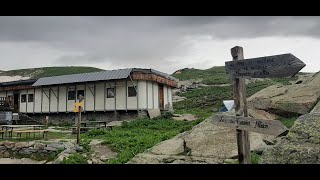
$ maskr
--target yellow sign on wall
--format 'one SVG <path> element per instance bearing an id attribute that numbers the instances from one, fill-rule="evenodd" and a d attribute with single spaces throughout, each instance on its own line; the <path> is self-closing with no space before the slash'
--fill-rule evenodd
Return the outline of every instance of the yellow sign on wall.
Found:
<path id="1" fill-rule="evenodd" d="M 83 107 L 83 105 L 84 107 L 83 102 L 77 102 L 75 103 L 74 112 L 79 112 L 79 107 Z"/>

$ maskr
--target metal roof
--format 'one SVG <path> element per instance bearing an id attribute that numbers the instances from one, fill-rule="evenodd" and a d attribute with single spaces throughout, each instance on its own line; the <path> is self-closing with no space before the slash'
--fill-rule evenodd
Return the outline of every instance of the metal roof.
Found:
<path id="1" fill-rule="evenodd" d="M 97 72 L 87 73 L 77 74 L 67 75 L 48 77 L 40 78 L 31 86 L 40 86 L 49 85 L 64 84 L 73 83 L 84 82 L 88 82 L 106 80 L 110 80 L 123 79 L 127 78 L 132 70 L 131 68 L 127 68 L 129 69 L 124 69 L 112 70 Z"/>
<path id="2" fill-rule="evenodd" d="M 143 72 L 156 74 L 175 81 L 179 81 L 177 79 L 165 73 L 152 69 L 132 68 L 128 68 L 126 69 L 110 70 L 98 72 L 87 73 L 77 74 L 67 75 L 48 77 L 40 78 L 31 86 L 43 86 L 48 85 L 67 84 L 71 83 L 88 82 L 107 80 L 111 80 L 124 79 L 128 78 L 128 77 L 132 71 L 139 71 Z"/>
<path id="3" fill-rule="evenodd" d="M 35 82 L 37 81 L 34 79 L 28 79 L 26 80 L 20 80 L 16 81 L 4 82 L 0 83 L 0 87 L 6 86 L 10 86 L 25 85 L 30 85 L 34 83 Z"/>

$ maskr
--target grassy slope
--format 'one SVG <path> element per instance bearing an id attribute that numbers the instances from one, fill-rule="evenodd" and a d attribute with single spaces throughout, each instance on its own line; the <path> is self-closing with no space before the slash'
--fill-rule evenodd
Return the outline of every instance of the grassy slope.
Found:
<path id="1" fill-rule="evenodd" d="M 180 133 L 191 129 L 195 125 L 201 122 L 202 119 L 192 122 L 188 121 L 175 121 L 169 118 L 160 117 L 160 118 L 149 120 L 151 119 L 140 119 L 124 124 L 124 126 L 115 128 L 111 131 L 93 130 L 86 134 L 87 138 L 103 139 L 105 144 L 108 144 L 114 151 L 118 152 L 117 158 L 109 160 L 107 163 L 114 164 L 120 164 L 125 163 L 137 154 L 141 153 L 158 143 L 171 138 Z"/>
<path id="2" fill-rule="evenodd" d="M 66 67 L 68 66 L 65 66 L 61 67 L 44 67 L 40 68 L 22 69 L 6 71 L 4 71 L 0 74 L 3 76 L 24 76 L 34 78 L 46 77 L 51 76 L 55 76 L 71 74 L 84 73 L 93 72 L 102 71 L 102 69 L 91 67 L 78 66 L 74 66 Z"/>
<path id="3" fill-rule="evenodd" d="M 174 108 L 176 113 L 190 113 L 195 114 L 201 117 L 209 117 L 213 112 L 217 112 L 221 106 L 223 100 L 233 99 L 232 86 L 218 87 L 204 87 L 192 90 L 185 93 L 182 93 L 178 96 L 183 96 L 188 98 L 186 100 L 174 103 Z M 209 69 L 202 70 L 196 69 L 186 69 L 180 70 L 181 74 L 174 74 L 172 75 L 180 80 L 198 79 L 199 78 L 203 79 L 202 83 L 209 85 L 220 84 L 230 84 L 230 80 L 228 79 L 223 66 L 213 67 Z M 289 84 L 289 81 L 296 80 L 298 76 L 291 78 L 273 78 L 270 80 L 260 81 L 252 83 L 246 86 L 247 90 L 247 97 L 248 97 L 261 90 L 269 86 L 277 83 L 284 84 L 284 85 Z"/>

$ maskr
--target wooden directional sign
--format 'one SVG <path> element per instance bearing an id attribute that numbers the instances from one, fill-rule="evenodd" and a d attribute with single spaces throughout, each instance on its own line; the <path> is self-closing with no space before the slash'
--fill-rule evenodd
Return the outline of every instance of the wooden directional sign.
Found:
<path id="1" fill-rule="evenodd" d="M 273 135 L 278 136 L 282 134 L 284 134 L 288 132 L 288 128 L 281 123 L 280 121 L 274 120 L 259 119 L 247 117 L 239 116 L 218 115 L 216 115 L 212 117 L 211 122 L 216 125 L 223 126 L 231 128 L 249 131 L 265 134 Z"/>
<path id="2" fill-rule="evenodd" d="M 290 54 L 285 54 L 270 56 L 256 58 L 239 60 L 235 61 L 229 61 L 225 62 L 225 68 L 228 75 L 232 78 L 244 77 L 251 78 L 261 78 L 284 77 L 291 77 L 298 73 L 302 68 L 306 66 L 302 61 L 293 55 L 289 53 Z"/>

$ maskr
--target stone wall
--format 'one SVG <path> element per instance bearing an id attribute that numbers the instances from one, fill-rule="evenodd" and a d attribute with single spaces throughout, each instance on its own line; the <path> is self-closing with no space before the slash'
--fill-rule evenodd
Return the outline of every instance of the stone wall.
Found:
<path id="1" fill-rule="evenodd" d="M 97 121 L 105 121 L 109 122 L 114 121 L 118 121 L 129 120 L 138 117 L 138 111 L 126 111 L 128 112 L 122 111 L 117 111 L 115 116 L 114 112 L 84 112 L 80 115 L 82 115 L 82 121 L 96 120 Z M 75 117 L 77 120 L 77 114 L 69 112 L 70 113 L 61 113 L 41 114 L 28 114 L 29 117 L 42 124 L 45 124 L 46 118 L 47 115 L 49 118 L 49 124 L 53 125 L 70 124 L 74 124 L 75 122 Z"/>
<path id="2" fill-rule="evenodd" d="M 53 160 L 60 154 L 72 153 L 79 152 L 83 151 L 83 148 L 74 144 L 70 142 L 53 142 L 46 144 L 39 142 L 32 141 L 28 142 L 17 142 L 3 141 L 5 142 L 0 142 L 0 158 L 29 158 L 37 160 L 46 160 L 50 161 Z"/>

